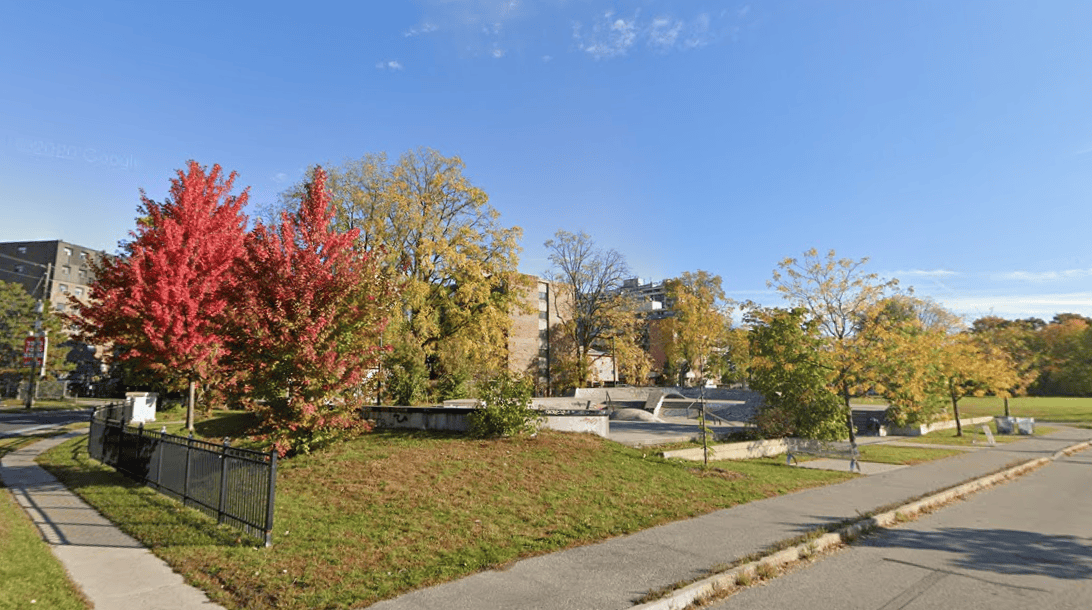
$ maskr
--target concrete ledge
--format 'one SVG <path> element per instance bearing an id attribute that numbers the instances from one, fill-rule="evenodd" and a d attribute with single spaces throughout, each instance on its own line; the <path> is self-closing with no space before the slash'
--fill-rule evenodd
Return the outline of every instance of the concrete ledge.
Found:
<path id="1" fill-rule="evenodd" d="M 811 541 L 772 553 L 758 560 L 741 565 L 673 591 L 664 598 L 643 604 L 632 606 L 633 610 L 684 610 L 696 601 L 734 588 L 740 576 L 756 581 L 760 566 L 765 565 L 777 568 L 791 564 L 833 547 L 856 540 L 860 535 L 881 527 L 887 527 L 903 521 L 915 514 L 943 504 L 1012 478 L 1018 477 L 1061 457 L 1092 446 L 1092 442 L 1085 441 L 1063 449 L 1048 457 L 1038 458 L 1006 469 L 994 474 L 984 476 L 913 502 L 907 503 L 893 510 L 862 519 L 837 531 L 820 536 Z"/>
<path id="2" fill-rule="evenodd" d="M 948 420 L 929 424 L 923 424 L 919 426 L 914 426 L 888 429 L 888 435 L 899 436 L 910 436 L 914 437 L 924 435 L 934 431 L 957 428 L 955 420 Z M 960 421 L 961 426 L 970 426 L 993 421 L 994 417 L 976 417 L 974 418 L 961 418 Z"/>
<path id="3" fill-rule="evenodd" d="M 721 460 L 740 460 L 774 456 L 784 454 L 788 448 L 788 441 L 784 439 L 772 439 L 713 445 L 709 447 L 710 459 Z M 699 461 L 704 459 L 702 448 L 690 448 L 663 452 L 663 458 L 678 458 Z"/>
<path id="4" fill-rule="evenodd" d="M 469 430 L 468 416 L 476 408 L 460 407 L 412 407 L 390 406 L 372 406 L 361 409 L 364 418 L 374 421 L 379 428 L 395 428 L 465 432 Z M 592 433 L 604 437 L 609 436 L 609 413 L 604 410 L 552 409 L 538 409 L 544 419 L 542 427 L 559 431 Z"/>

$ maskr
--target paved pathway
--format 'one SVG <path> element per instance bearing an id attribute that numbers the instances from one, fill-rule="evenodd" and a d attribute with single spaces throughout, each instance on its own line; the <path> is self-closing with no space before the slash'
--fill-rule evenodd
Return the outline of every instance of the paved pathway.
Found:
<path id="1" fill-rule="evenodd" d="M 998 470 L 1010 464 L 1047 456 L 1065 447 L 1092 439 L 1092 430 L 1063 428 L 1050 435 L 858 478 L 841 484 L 813 489 L 742 505 L 595 544 L 519 561 L 503 570 L 482 572 L 463 579 L 414 592 L 371 606 L 377 610 L 606 609 L 629 609 L 645 592 L 702 576 L 710 568 L 762 550 L 779 541 L 885 506 L 927 494 Z"/>
<path id="2" fill-rule="evenodd" d="M 33 461 L 39 454 L 69 439 L 87 432 L 81 431 L 55 437 L 23 447 L 4 456 L 0 464 L 0 478 L 39 529 L 53 551 L 97 610 L 214 610 L 222 607 L 210 602 L 203 592 L 188 585 L 161 560 L 132 538 L 122 532 L 63 486 L 60 482 Z"/>

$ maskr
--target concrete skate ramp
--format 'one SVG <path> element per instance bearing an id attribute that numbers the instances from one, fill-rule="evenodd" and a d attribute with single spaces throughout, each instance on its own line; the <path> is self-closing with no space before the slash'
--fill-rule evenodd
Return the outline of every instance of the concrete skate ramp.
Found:
<path id="1" fill-rule="evenodd" d="M 659 417 L 643 409 L 637 408 L 623 408 L 613 411 L 610 415 L 610 421 L 630 421 L 659 422 L 663 421 Z"/>

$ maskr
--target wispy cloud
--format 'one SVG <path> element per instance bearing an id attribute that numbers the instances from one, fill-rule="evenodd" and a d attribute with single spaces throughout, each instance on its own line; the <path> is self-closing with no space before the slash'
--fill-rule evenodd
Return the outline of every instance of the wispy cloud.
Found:
<path id="1" fill-rule="evenodd" d="M 650 45 L 664 49 L 669 49 L 676 44 L 683 27 L 682 21 L 666 17 L 658 17 L 653 19 L 649 28 L 648 36 Z"/>
<path id="2" fill-rule="evenodd" d="M 436 24 L 425 22 L 420 25 L 404 32 L 404 37 L 413 37 L 432 33 L 438 30 L 440 28 Z"/>
<path id="3" fill-rule="evenodd" d="M 279 184 L 288 180 L 288 176 L 285 172 L 279 172 L 272 176 L 272 181 Z"/>
<path id="4" fill-rule="evenodd" d="M 403 70 L 403 65 L 399 61 L 395 60 L 390 60 L 388 61 L 381 61 L 376 64 L 376 68 L 380 70 L 384 70 L 399 71 Z"/>
<path id="5" fill-rule="evenodd" d="M 945 269 L 925 270 L 912 269 L 908 270 L 896 271 L 889 274 L 890 276 L 898 278 L 907 277 L 930 277 L 934 278 L 951 277 L 961 275 L 957 272 Z"/>
<path id="6" fill-rule="evenodd" d="M 637 40 L 637 34 L 636 15 L 629 20 L 620 17 L 616 17 L 612 11 L 608 11 L 599 19 L 595 21 L 586 34 L 581 23 L 573 23 L 573 35 L 579 49 L 587 53 L 596 59 L 607 59 L 625 55 Z"/>
<path id="7" fill-rule="evenodd" d="M 1092 277 L 1092 269 L 1071 269 L 1069 270 L 1037 272 L 1016 271 L 992 274 L 991 279 L 1003 281 L 1046 282 L 1064 280 L 1068 280 Z"/>
<path id="8" fill-rule="evenodd" d="M 1069 293 L 1024 294 L 968 295 L 954 295 L 935 297 L 937 301 L 953 311 L 974 318 L 990 315 L 1013 318 L 1039 317 L 1047 320 L 1059 313 L 1077 313 L 1092 317 L 1092 292 L 1073 292 Z"/>
<path id="9" fill-rule="evenodd" d="M 578 49 L 598 60 L 625 56 L 635 47 L 642 46 L 661 53 L 677 50 L 695 49 L 712 44 L 723 38 L 718 21 L 726 18 L 727 12 L 715 17 L 703 12 L 687 19 L 661 14 L 648 19 L 642 18 L 638 11 L 628 18 L 618 16 L 612 11 L 607 11 L 587 26 L 578 20 L 572 24 L 572 35 Z M 746 12 L 736 14 L 741 18 Z"/>

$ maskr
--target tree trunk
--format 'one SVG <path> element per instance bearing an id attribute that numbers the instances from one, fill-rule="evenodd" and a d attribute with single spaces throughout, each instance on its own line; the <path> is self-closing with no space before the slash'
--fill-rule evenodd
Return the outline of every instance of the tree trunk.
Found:
<path id="1" fill-rule="evenodd" d="M 962 430 L 960 421 L 960 417 L 958 409 L 958 398 L 952 395 L 952 401 L 954 414 L 956 422 L 957 437 L 962 437 Z"/>
<path id="2" fill-rule="evenodd" d="M 1010 417 L 1009 403 L 1009 399 L 1007 395 L 1005 398 L 1004 396 L 1004 416 L 1006 417 Z"/>
<path id="3" fill-rule="evenodd" d="M 196 380 L 190 379 L 188 386 L 186 417 L 186 429 L 192 433 L 194 430 L 194 416 L 195 408 Z"/>
<path id="4" fill-rule="evenodd" d="M 843 398 L 846 411 L 846 422 L 851 446 L 856 447 L 856 437 L 853 422 L 852 408 L 850 402 L 850 395 L 847 388 L 843 387 Z"/>

